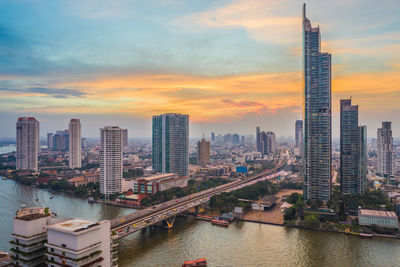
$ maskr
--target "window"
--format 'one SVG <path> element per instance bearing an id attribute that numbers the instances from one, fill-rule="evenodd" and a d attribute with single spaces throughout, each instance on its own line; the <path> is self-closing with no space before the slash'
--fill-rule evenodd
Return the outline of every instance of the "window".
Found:
<path id="1" fill-rule="evenodd" d="M 53 252 L 54 252 L 54 248 L 51 248 L 50 251 Z"/>
<path id="2" fill-rule="evenodd" d="M 66 244 L 62 244 L 61 246 L 65 248 L 67 247 Z"/>

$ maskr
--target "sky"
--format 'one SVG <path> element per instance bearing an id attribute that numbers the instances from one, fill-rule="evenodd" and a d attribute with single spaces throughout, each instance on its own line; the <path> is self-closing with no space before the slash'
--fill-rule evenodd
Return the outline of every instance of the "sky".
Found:
<path id="1" fill-rule="evenodd" d="M 303 1 L 292 0 L 238 1 L 201 1 L 171 0 L 125 1 L 93 0 L 79 1 L 1 0 L 0 6 L 0 137 L 15 137 L 15 122 L 19 116 L 34 116 L 39 120 L 41 135 L 61 129 L 67 129 L 70 118 L 80 118 L 82 123 L 82 136 L 98 138 L 100 126 L 118 125 L 129 130 L 129 137 L 151 137 L 151 115 L 171 112 L 190 114 L 190 137 L 222 133 L 254 134 L 256 125 L 263 130 L 272 130 L 279 136 L 294 136 L 294 120 L 302 118 L 301 11 Z M 367 125 L 369 137 L 376 137 L 376 130 L 383 121 L 392 121 L 393 136 L 400 136 L 400 0 L 343 0 L 329 1 L 311 0 L 307 3 L 307 15 L 314 27 L 320 25 L 322 41 L 322 51 L 332 53 L 332 72 L 333 137 L 339 137 L 339 100 L 352 96 L 352 102 L 359 105 L 360 123 Z"/>

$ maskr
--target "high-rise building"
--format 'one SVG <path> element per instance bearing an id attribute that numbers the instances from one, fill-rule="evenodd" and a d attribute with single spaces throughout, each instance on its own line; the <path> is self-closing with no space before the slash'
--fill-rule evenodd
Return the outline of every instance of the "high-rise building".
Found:
<path id="1" fill-rule="evenodd" d="M 73 169 L 76 168 L 81 168 L 81 124 L 79 119 L 71 119 L 69 125 L 69 168 Z"/>
<path id="2" fill-rule="evenodd" d="M 358 126 L 358 105 L 351 105 L 351 99 L 342 99 L 340 102 L 340 187 L 341 193 L 355 195 L 365 193 L 366 165 L 366 126 Z"/>
<path id="3" fill-rule="evenodd" d="M 256 127 L 256 150 L 257 152 L 261 152 L 261 147 L 260 132 L 260 127 Z"/>
<path id="4" fill-rule="evenodd" d="M 205 140 L 204 138 L 200 141 L 198 141 L 197 146 L 197 164 L 202 167 L 204 168 L 205 167 L 210 163 L 210 142 Z"/>
<path id="5" fill-rule="evenodd" d="M 304 184 L 303 195 L 306 200 L 320 200 L 326 202 L 330 199 L 331 187 L 331 54 L 320 52 L 321 42 L 319 26 L 314 28 L 311 26 L 311 22 L 307 19 L 306 14 L 305 3 L 303 9 L 303 94 L 304 98 L 303 103 L 303 126 L 304 130 L 303 157 L 303 166 Z"/>
<path id="6" fill-rule="evenodd" d="M 240 136 L 237 134 L 233 134 L 232 137 L 232 143 L 235 144 L 239 144 L 240 142 Z"/>
<path id="7" fill-rule="evenodd" d="M 47 146 L 48 150 L 53 150 L 54 136 L 54 134 L 52 133 L 47 133 Z"/>
<path id="8" fill-rule="evenodd" d="M 127 147 L 128 145 L 128 131 L 127 129 L 123 129 L 122 131 L 123 137 L 123 147 Z"/>
<path id="9" fill-rule="evenodd" d="M 215 142 L 215 134 L 213 131 L 211 134 L 211 141 L 214 142 Z"/>
<path id="10" fill-rule="evenodd" d="M 245 136 L 241 136 L 241 141 L 239 141 L 243 144 L 245 144 Z"/>
<path id="11" fill-rule="evenodd" d="M 68 151 L 69 149 L 69 130 L 63 130 L 65 131 L 59 130 L 61 131 L 57 131 L 53 138 L 53 150 L 58 151 Z"/>
<path id="12" fill-rule="evenodd" d="M 359 194 L 364 194 L 366 189 L 367 181 L 367 172 L 368 174 L 367 165 L 367 158 L 368 154 L 367 145 L 367 126 L 363 125 L 358 127 L 359 129 L 359 157 L 358 162 L 359 160 L 358 168 L 359 166 L 358 177 L 359 181 L 358 186 Z"/>
<path id="13" fill-rule="evenodd" d="M 261 132 L 259 127 L 257 127 L 256 130 L 256 140 L 257 152 L 261 152 L 261 155 L 266 155 L 275 153 L 276 149 L 276 138 L 274 133 L 270 131 L 266 132 L 262 131 Z"/>
<path id="14" fill-rule="evenodd" d="M 383 177 L 387 177 L 389 178 L 395 174 L 395 153 L 393 147 L 393 139 L 392 135 L 391 122 L 382 122 L 382 128 L 378 128 L 377 133 L 377 144 L 378 156 L 377 169 L 377 173 Z"/>
<path id="15" fill-rule="evenodd" d="M 100 129 L 101 134 L 100 143 L 100 165 L 101 169 L 100 176 L 100 193 L 101 193 L 107 196 L 119 192 L 121 192 L 122 188 L 123 162 L 122 132 L 122 129 L 117 126 L 106 126 Z"/>
<path id="16" fill-rule="evenodd" d="M 296 120 L 295 127 L 295 147 L 299 148 L 300 155 L 302 155 L 303 139 L 303 121 L 301 120 Z"/>
<path id="17" fill-rule="evenodd" d="M 49 263 L 48 266 L 69 266 L 73 267 L 88 266 L 113 266 L 112 249 L 110 231 L 111 224 L 108 220 L 97 222 L 74 218 L 70 218 L 53 224 L 47 227 L 47 241 L 45 245 L 47 247 L 46 256 Z"/>
<path id="18" fill-rule="evenodd" d="M 153 126 L 152 137 L 152 148 L 153 170 L 157 172 L 166 173 L 175 173 L 181 176 L 188 176 L 189 170 L 189 116 L 175 113 L 168 113 L 160 115 L 153 116 L 152 122 Z"/>
<path id="19" fill-rule="evenodd" d="M 14 266 L 21 266 L 25 267 L 42 266 L 46 258 L 44 254 L 45 248 L 44 244 L 47 238 L 46 230 L 51 218 L 50 213 L 45 208 L 37 207 L 32 208 L 26 208 L 18 210 L 16 215 L 13 220 L 13 232 L 11 235 L 12 240 L 10 242 L 13 247 L 11 248 Z"/>
<path id="20" fill-rule="evenodd" d="M 272 154 L 276 152 L 276 140 L 275 133 L 268 131 L 266 134 L 266 143 L 265 141 L 266 147 L 266 154 Z"/>
<path id="21" fill-rule="evenodd" d="M 19 117 L 16 126 L 17 144 L 16 155 L 16 170 L 29 170 L 38 171 L 38 156 L 40 144 L 39 139 L 39 122 L 35 118 L 31 117 Z"/>

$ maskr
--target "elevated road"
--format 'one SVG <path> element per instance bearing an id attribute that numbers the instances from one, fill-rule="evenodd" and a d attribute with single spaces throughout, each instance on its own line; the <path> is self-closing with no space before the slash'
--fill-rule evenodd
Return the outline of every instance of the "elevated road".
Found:
<path id="1" fill-rule="evenodd" d="M 273 178 L 275 174 L 282 170 L 286 163 L 286 161 L 280 161 L 276 167 L 271 170 L 265 171 L 255 176 L 239 180 L 205 190 L 177 199 L 176 199 L 141 210 L 133 213 L 121 216 L 111 221 L 111 231 L 115 231 L 118 235 L 118 239 L 160 222 L 163 222 L 166 227 L 170 227 L 173 225 L 176 215 L 200 205 L 207 203 L 212 196 L 225 192 L 230 192 L 255 183 L 259 181 Z"/>

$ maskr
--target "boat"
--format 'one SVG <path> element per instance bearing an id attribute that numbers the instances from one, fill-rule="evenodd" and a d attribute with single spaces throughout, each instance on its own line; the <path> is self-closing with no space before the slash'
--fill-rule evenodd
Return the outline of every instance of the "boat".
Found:
<path id="1" fill-rule="evenodd" d="M 38 197 L 37 199 L 36 197 L 36 201 L 39 201 Z"/>
<path id="2" fill-rule="evenodd" d="M 210 221 L 214 218 L 211 216 L 199 214 L 195 217 L 198 219 L 203 220 Z"/>
<path id="3" fill-rule="evenodd" d="M 201 266 L 206 266 L 207 264 L 207 262 L 206 258 L 202 258 L 200 259 L 189 261 L 185 261 L 182 265 L 182 267 L 186 267 Z"/>
<path id="4" fill-rule="evenodd" d="M 50 199 L 53 199 L 54 197 L 55 196 L 51 196 Z"/>
<path id="5" fill-rule="evenodd" d="M 371 234 L 361 233 L 358 235 L 362 238 L 371 238 L 374 236 Z"/>
<path id="6" fill-rule="evenodd" d="M 94 203 L 95 202 L 93 197 L 89 197 L 88 199 L 88 203 Z"/>
<path id="7" fill-rule="evenodd" d="M 229 226 L 229 222 L 228 222 L 224 220 L 216 219 L 212 219 L 211 222 L 211 224 L 222 226 Z"/>

